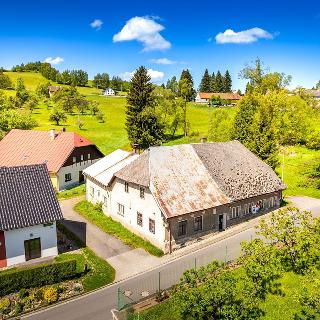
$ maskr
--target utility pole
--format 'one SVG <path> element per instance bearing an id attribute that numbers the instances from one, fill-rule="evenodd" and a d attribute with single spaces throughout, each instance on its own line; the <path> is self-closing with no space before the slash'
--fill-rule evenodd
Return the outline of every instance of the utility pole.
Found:
<path id="1" fill-rule="evenodd" d="M 282 182 L 284 182 L 284 149 L 282 149 Z"/>

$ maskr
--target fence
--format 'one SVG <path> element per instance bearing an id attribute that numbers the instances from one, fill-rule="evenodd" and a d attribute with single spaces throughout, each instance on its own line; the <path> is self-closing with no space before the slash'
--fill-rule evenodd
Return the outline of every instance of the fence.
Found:
<path id="1" fill-rule="evenodd" d="M 201 249 L 198 253 L 196 252 L 172 261 L 167 264 L 160 266 L 155 270 L 147 272 L 140 276 L 126 282 L 123 286 L 118 288 L 117 297 L 117 309 L 121 310 L 132 304 L 134 304 L 150 296 L 171 288 L 178 283 L 181 277 L 186 270 L 194 268 L 199 268 L 206 265 L 214 260 L 228 262 L 237 258 L 241 252 L 240 241 L 244 240 L 251 241 L 254 235 L 249 229 L 248 231 L 243 232 L 240 239 L 228 240 L 224 240 L 206 248 Z"/>

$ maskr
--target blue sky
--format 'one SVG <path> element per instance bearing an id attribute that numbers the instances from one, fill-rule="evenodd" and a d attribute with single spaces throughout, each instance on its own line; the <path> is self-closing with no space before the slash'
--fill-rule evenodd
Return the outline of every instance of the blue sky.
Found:
<path id="1" fill-rule="evenodd" d="M 22 62 L 44 60 L 50 56 L 59 70 L 81 68 L 87 70 L 91 79 L 96 72 L 107 72 L 112 75 L 120 75 L 127 78 L 139 65 L 144 65 L 149 69 L 154 81 L 160 83 L 164 82 L 173 75 L 179 76 L 183 68 L 189 68 L 197 86 L 206 67 L 211 72 L 220 69 L 223 73 L 227 68 L 231 72 L 234 89 L 244 88 L 245 82 L 238 79 L 238 73 L 244 65 L 260 57 L 271 71 L 280 71 L 293 76 L 292 86 L 312 87 L 320 78 L 320 9 L 316 1 L 270 0 L 261 4 L 256 1 L 202 1 L 143 1 L 139 0 L 131 1 L 67 1 L 57 0 L 53 2 L 19 1 L 1 2 L 0 37 L 0 65 L 9 68 Z"/>

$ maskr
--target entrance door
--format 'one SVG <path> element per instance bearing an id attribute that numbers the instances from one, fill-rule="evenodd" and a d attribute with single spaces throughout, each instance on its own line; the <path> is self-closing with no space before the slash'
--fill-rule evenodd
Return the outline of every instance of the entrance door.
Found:
<path id="1" fill-rule="evenodd" d="M 79 183 L 83 183 L 84 181 L 84 176 L 82 171 L 79 171 Z"/>
<path id="2" fill-rule="evenodd" d="M 41 245 L 40 238 L 37 238 L 33 239 L 24 241 L 25 253 L 25 257 L 26 261 L 33 259 L 40 258 L 41 256 Z"/>
<path id="3" fill-rule="evenodd" d="M 220 214 L 219 217 L 219 231 L 223 231 L 224 230 L 223 225 L 223 214 Z"/>
<path id="4" fill-rule="evenodd" d="M 7 266 L 6 253 L 5 241 L 4 232 L 2 231 L 0 231 L 0 268 L 2 268 Z"/>

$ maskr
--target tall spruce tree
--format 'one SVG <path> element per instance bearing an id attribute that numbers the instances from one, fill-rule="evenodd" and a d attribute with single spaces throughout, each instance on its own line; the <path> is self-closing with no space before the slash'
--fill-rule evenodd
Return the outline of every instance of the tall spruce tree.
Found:
<path id="1" fill-rule="evenodd" d="M 193 101 L 195 97 L 196 93 L 194 89 L 194 85 L 192 76 L 189 70 L 187 69 L 185 70 L 183 70 L 180 78 L 179 83 L 184 79 L 186 79 L 187 82 L 189 87 L 191 87 L 191 89 L 189 92 L 188 96 L 186 97 L 187 99 L 187 101 Z M 178 95 L 181 96 L 182 96 L 182 94 L 180 88 L 179 89 Z"/>
<path id="2" fill-rule="evenodd" d="M 208 70 L 209 69 L 205 69 L 205 71 L 201 81 L 200 86 L 199 88 L 200 92 L 210 92 L 210 79 L 211 81 L 210 76 Z"/>
<path id="3" fill-rule="evenodd" d="M 215 80 L 216 82 L 216 77 L 214 72 L 213 72 L 210 79 L 210 92 L 216 92 L 216 84 Z"/>
<path id="4" fill-rule="evenodd" d="M 223 79 L 223 92 L 231 92 L 232 90 L 232 81 L 229 71 L 227 70 Z"/>
<path id="5" fill-rule="evenodd" d="M 216 92 L 223 92 L 224 87 L 223 78 L 220 72 L 221 71 L 218 71 L 215 78 L 215 86 Z"/>
<path id="6" fill-rule="evenodd" d="M 146 149 L 152 145 L 157 145 L 161 143 L 164 137 L 163 126 L 158 117 L 154 109 L 155 107 L 155 98 L 153 94 L 153 86 L 151 82 L 151 77 L 149 76 L 145 67 L 142 66 L 137 69 L 132 78 L 130 88 L 127 96 L 126 119 L 126 128 L 129 140 L 133 144 L 138 144 L 139 148 Z"/>

